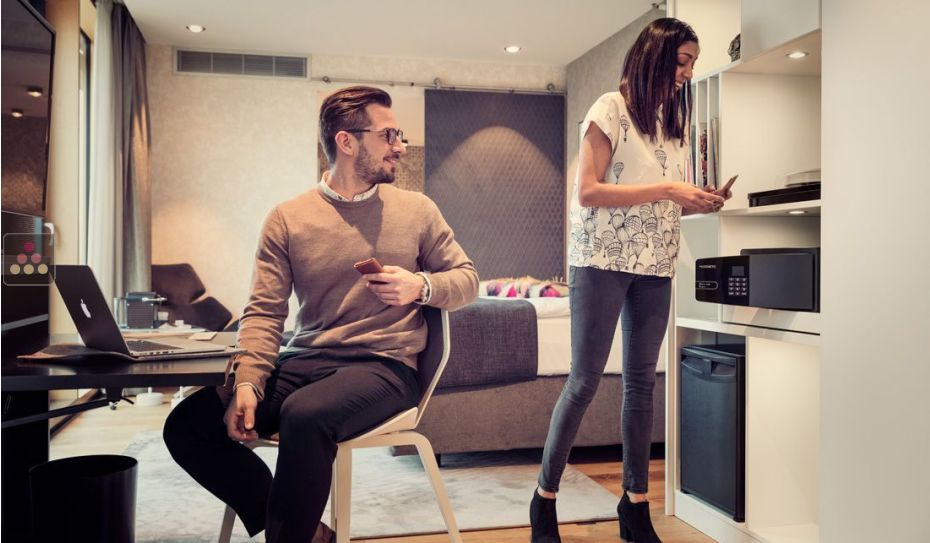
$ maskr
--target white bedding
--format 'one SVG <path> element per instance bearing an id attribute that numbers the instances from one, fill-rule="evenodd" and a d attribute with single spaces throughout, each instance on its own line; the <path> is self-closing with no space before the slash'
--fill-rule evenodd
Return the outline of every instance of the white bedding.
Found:
<path id="1" fill-rule="evenodd" d="M 538 354 L 537 375 L 546 376 L 566 375 L 570 372 L 571 356 L 571 343 L 569 301 L 569 297 L 549 298 L 515 298 L 485 297 L 497 300 L 524 300 L 530 302 L 537 310 Z M 619 323 L 615 334 L 605 370 L 606 374 L 620 374 L 622 365 L 622 335 Z M 659 357 L 657 372 L 664 372 L 665 348 L 664 342 Z"/>

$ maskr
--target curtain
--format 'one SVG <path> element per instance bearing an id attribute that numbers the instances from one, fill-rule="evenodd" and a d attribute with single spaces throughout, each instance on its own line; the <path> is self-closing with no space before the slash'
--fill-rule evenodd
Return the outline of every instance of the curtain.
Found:
<path id="1" fill-rule="evenodd" d="M 116 147 L 120 159 L 117 164 L 117 184 L 122 184 L 122 287 L 124 291 L 145 291 L 151 288 L 151 196 L 150 173 L 150 129 L 146 80 L 145 40 L 125 6 L 117 4 L 112 11 L 113 66 L 116 74 L 114 101 L 116 108 Z"/>
<path id="2" fill-rule="evenodd" d="M 112 0 L 98 0 L 95 36 L 92 94 L 92 146 L 88 234 L 88 260 L 107 298 L 124 295 L 128 291 L 150 290 L 151 239 L 150 136 L 145 67 L 145 42 L 125 6 L 113 4 Z"/>
<path id="3" fill-rule="evenodd" d="M 113 87 L 114 75 L 112 53 L 111 15 L 113 6 L 111 0 L 98 0 L 93 51 L 91 96 L 91 172 L 89 182 L 87 260 L 108 300 L 121 291 L 122 279 L 121 256 L 117 255 L 116 237 L 122 238 L 122 226 L 117 221 L 117 203 L 121 201 L 121 195 L 117 194 L 116 178 L 115 115 L 116 106 L 113 100 Z"/>

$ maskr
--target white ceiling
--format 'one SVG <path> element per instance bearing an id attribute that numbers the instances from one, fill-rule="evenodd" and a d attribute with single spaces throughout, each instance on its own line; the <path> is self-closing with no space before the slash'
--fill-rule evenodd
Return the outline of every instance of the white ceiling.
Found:
<path id="1" fill-rule="evenodd" d="M 477 61 L 564 66 L 648 11 L 653 2 L 644 0 L 374 0 L 123 0 L 149 43 L 213 50 L 304 55 L 309 54 L 332 55 L 443 58 Z M 200 24 L 207 28 L 206 32 L 194 35 L 185 29 L 188 24 Z M 516 55 L 504 53 L 503 48 L 512 44 L 523 46 L 523 50 Z"/>

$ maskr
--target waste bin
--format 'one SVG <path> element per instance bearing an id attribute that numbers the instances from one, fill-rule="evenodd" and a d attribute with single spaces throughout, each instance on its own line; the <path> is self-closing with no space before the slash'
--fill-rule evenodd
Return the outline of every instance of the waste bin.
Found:
<path id="1" fill-rule="evenodd" d="M 43 463 L 30 469 L 30 509 L 33 541 L 37 543 L 58 541 L 98 543 L 134 543 L 137 467 L 138 463 L 134 458 L 117 455 L 90 455 L 67 458 Z"/>

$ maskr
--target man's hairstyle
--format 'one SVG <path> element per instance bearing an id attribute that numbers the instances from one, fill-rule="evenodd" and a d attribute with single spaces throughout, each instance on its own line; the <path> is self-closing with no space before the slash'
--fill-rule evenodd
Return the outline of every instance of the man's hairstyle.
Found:
<path id="1" fill-rule="evenodd" d="M 365 128 L 370 124 L 370 119 L 365 109 L 369 104 L 376 104 L 386 107 L 391 107 L 392 100 L 389 94 L 382 90 L 376 88 L 364 86 L 355 86 L 340 90 L 327 97 L 322 104 L 320 112 L 319 130 L 320 138 L 324 151 L 330 165 L 335 164 L 336 150 L 335 135 L 342 130 Z M 356 138 L 361 139 L 362 134 L 355 134 Z"/>
<path id="2" fill-rule="evenodd" d="M 679 139 L 684 146 L 687 127 L 690 123 L 692 100 L 690 85 L 686 83 L 680 91 L 674 91 L 677 62 L 677 50 L 684 43 L 690 41 L 698 43 L 698 36 L 688 24 L 673 18 L 660 18 L 649 24 L 640 34 L 625 58 L 619 90 L 623 94 L 633 122 L 640 133 L 656 142 L 658 111 L 661 106 L 663 132 L 666 139 Z"/>

